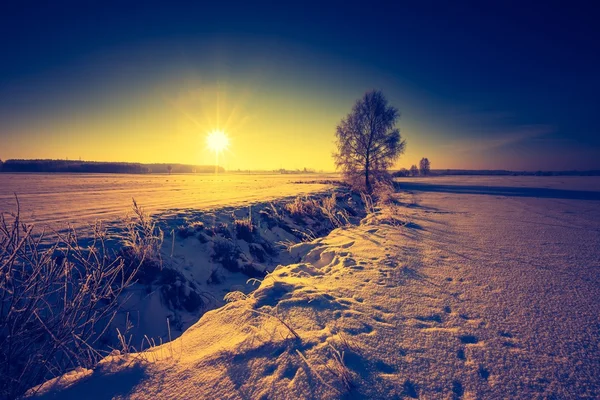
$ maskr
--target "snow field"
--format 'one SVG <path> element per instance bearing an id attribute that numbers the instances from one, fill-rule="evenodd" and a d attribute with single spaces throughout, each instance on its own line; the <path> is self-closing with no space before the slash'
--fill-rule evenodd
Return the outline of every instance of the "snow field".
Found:
<path id="1" fill-rule="evenodd" d="M 207 313 L 176 340 L 143 353 L 111 357 L 95 370 L 71 373 L 68 382 L 45 386 L 41 394 L 47 397 L 77 398 L 93 389 L 99 398 L 282 398 L 410 398 L 493 399 L 516 398 L 598 398 L 600 394 L 600 314 L 600 275 L 600 208 L 597 200 L 574 199 L 562 192 L 549 192 L 561 197 L 510 196 L 421 190 L 396 194 L 399 204 L 388 206 L 365 218 L 360 226 L 334 229 L 328 236 L 289 247 L 290 263 L 276 267 L 254 292 L 231 294 L 231 303 Z"/>

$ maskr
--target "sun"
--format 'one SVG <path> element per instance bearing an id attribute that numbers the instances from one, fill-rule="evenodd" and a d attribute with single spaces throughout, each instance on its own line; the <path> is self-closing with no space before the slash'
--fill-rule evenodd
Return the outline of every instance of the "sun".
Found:
<path id="1" fill-rule="evenodd" d="M 208 148 L 218 154 L 223 151 L 228 147 L 229 143 L 229 139 L 227 135 L 221 131 L 217 130 L 210 133 L 206 138 L 207 142 Z"/>

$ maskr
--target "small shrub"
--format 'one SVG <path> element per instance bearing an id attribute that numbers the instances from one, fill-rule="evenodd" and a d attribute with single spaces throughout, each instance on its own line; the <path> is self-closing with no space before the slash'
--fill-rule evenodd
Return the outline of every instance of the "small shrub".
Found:
<path id="1" fill-rule="evenodd" d="M 374 214 L 376 210 L 375 209 L 375 203 L 372 196 L 371 195 L 364 192 L 361 192 L 360 194 L 363 205 L 364 203 L 365 212 L 368 214 Z"/>
<path id="2" fill-rule="evenodd" d="M 245 218 L 241 219 L 234 219 L 234 225 L 236 233 L 236 237 L 249 243 L 252 243 L 254 240 L 253 234 L 254 228 L 252 222 L 250 218 Z"/>

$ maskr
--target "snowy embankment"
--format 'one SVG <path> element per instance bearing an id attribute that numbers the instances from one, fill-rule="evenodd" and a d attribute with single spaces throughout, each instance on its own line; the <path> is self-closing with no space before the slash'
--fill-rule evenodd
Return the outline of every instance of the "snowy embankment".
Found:
<path id="1" fill-rule="evenodd" d="M 294 260 L 287 251 L 288 246 L 327 234 L 337 226 L 347 223 L 358 223 L 364 214 L 364 206 L 359 195 L 351 193 L 347 188 L 339 187 L 328 191 L 269 202 L 256 203 L 244 208 L 229 207 L 213 210 L 170 212 L 153 216 L 164 235 L 159 255 L 147 256 L 136 278 L 138 282 L 126 291 L 123 310 L 113 322 L 113 328 L 106 333 L 104 340 L 110 347 L 122 349 L 120 334 L 130 348 L 136 351 L 177 337 L 200 318 L 204 312 L 225 305 L 224 296 L 231 291 L 250 292 L 256 289 L 256 282 L 249 278 L 262 278 L 280 264 L 288 264 Z"/>
<path id="2" fill-rule="evenodd" d="M 405 398 L 597 398 L 600 393 L 599 282 L 600 214 L 598 202 L 563 198 L 505 197 L 471 194 L 424 193 L 399 198 L 401 202 L 366 218 L 358 226 L 335 229 L 325 237 L 290 247 L 290 257 L 297 260 L 278 267 L 249 295 L 234 292 L 228 296 L 232 303 L 209 312 L 175 341 L 138 353 L 107 357 L 95 370 L 79 370 L 43 386 L 37 394 L 47 398 L 152 398 Z"/>

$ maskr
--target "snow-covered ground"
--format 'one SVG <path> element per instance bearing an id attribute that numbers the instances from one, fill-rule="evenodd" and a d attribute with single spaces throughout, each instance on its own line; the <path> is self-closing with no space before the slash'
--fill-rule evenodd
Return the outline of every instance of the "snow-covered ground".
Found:
<path id="1" fill-rule="evenodd" d="M 15 193 L 19 197 L 23 219 L 31 223 L 50 226 L 55 229 L 64 229 L 67 223 L 82 226 L 92 224 L 97 220 L 111 221 L 120 218 L 130 210 L 132 197 L 150 213 L 179 209 L 204 209 L 238 205 L 324 190 L 329 186 L 315 182 L 332 179 L 332 175 L 318 174 L 287 175 L 277 174 L 240 174 L 236 173 L 214 174 L 132 175 L 126 174 L 55 174 L 1 173 L 0 178 L 0 212 L 15 211 Z M 293 182 L 309 182 L 298 185 Z"/>
<path id="2" fill-rule="evenodd" d="M 400 203 L 384 208 L 358 226 L 336 229 L 325 237 L 291 247 L 289 264 L 277 267 L 252 294 L 232 293 L 230 304 L 207 313 L 178 339 L 143 353 L 108 357 L 94 370 L 76 370 L 37 393 L 47 398 L 239 398 L 243 399 L 300 398 L 492 398 L 544 398 L 567 399 L 600 397 L 600 186 L 597 178 L 493 177 L 493 183 L 452 178 L 456 183 L 441 178 L 401 180 L 400 186 L 408 189 L 395 195 Z"/>

